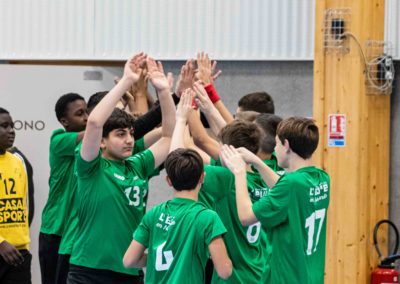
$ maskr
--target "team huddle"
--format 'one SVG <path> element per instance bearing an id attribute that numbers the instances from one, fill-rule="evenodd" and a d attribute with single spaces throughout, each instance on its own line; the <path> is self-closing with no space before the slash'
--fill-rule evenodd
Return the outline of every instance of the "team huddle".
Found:
<path id="1" fill-rule="evenodd" d="M 55 107 L 56 116 L 63 128 L 54 131 L 50 139 L 50 161 L 49 196 L 43 212 L 39 240 L 39 255 L 42 283 L 324 283 L 326 226 L 331 182 L 327 173 L 313 166 L 312 156 L 319 143 L 318 128 L 312 119 L 300 117 L 281 118 L 275 114 L 272 98 L 267 93 L 254 93 L 244 96 L 238 103 L 238 111 L 234 116 L 227 110 L 213 84 L 219 73 L 206 53 L 199 53 L 196 60 L 188 60 L 181 70 L 174 93 L 170 74 L 165 74 L 161 63 L 140 52 L 126 62 L 123 75 L 109 92 L 99 92 L 91 96 L 87 103 L 81 95 L 71 93 L 60 96 Z M 18 228 L 0 219 L 0 260 L 12 267 L 18 267 L 20 262 L 2 260 L 1 246 L 4 241 L 25 254 L 29 245 L 28 221 L 25 217 Z M 147 198 L 152 193 L 148 180 L 159 174 L 164 168 L 166 172 L 166 183 L 174 193 L 173 199 L 161 203 L 146 212 Z M 1 137 L 14 132 L 10 115 L 3 109 L 0 114 L 0 164 L 13 155 L 7 152 L 11 141 Z M 24 172 L 17 160 L 12 165 L 19 170 L 0 171 L 0 178 L 6 180 L 19 172 L 19 180 L 15 183 L 24 216 L 28 216 L 26 200 L 22 201 L 24 194 Z M 0 213 L 10 199 L 10 190 L 5 194 L 0 189 Z M 157 101 L 153 101 L 146 95 L 148 82 L 156 89 Z"/>

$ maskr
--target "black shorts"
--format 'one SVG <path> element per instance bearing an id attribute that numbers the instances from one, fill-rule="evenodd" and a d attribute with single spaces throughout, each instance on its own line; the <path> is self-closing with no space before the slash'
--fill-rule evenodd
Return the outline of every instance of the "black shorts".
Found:
<path id="1" fill-rule="evenodd" d="M 96 269 L 70 264 L 70 266 L 67 281 L 68 284 L 144 284 L 144 279 L 143 275 L 137 276 L 121 273 L 115 272 L 110 270 Z"/>
<path id="2" fill-rule="evenodd" d="M 23 263 L 17 266 L 10 265 L 6 263 L 0 255 L 0 284 L 31 284 L 31 266 L 32 256 L 28 250 L 20 250 L 20 252 L 24 258 Z"/>

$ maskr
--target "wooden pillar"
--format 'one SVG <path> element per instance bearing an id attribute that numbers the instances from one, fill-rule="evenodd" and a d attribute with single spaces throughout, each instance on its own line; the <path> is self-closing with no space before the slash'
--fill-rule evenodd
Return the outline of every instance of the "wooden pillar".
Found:
<path id="1" fill-rule="evenodd" d="M 331 175 L 331 196 L 328 214 L 328 224 L 325 273 L 325 283 L 369 283 L 371 271 L 378 265 L 378 258 L 373 246 L 372 231 L 377 221 L 388 217 L 390 126 L 390 95 L 366 95 L 364 67 L 363 57 L 354 39 L 347 37 L 350 49 L 349 53 L 326 52 L 324 48 L 324 14 L 327 9 L 350 8 L 349 32 L 355 35 L 366 53 L 365 45 L 367 40 L 384 40 L 384 0 L 316 0 L 316 15 L 314 77 L 314 116 L 320 128 L 320 144 L 316 154 L 316 163 Z M 328 114 L 346 114 L 346 134 L 344 147 L 328 147 Z M 386 234 L 380 234 L 382 248 L 386 247 Z"/>

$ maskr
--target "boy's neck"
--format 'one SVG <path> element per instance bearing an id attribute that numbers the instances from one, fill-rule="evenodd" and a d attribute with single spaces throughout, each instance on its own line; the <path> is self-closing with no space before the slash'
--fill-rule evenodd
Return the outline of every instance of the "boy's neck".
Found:
<path id="1" fill-rule="evenodd" d="M 257 156 L 262 160 L 271 160 L 272 154 L 270 153 L 268 153 L 260 151 L 257 154 Z"/>
<path id="2" fill-rule="evenodd" d="M 193 199 L 191 200 L 197 201 L 198 199 L 198 190 L 194 189 L 192 190 L 185 190 L 179 191 L 175 190 L 174 192 L 174 196 L 178 198 Z"/>
<path id="3" fill-rule="evenodd" d="M 286 172 L 293 172 L 299 170 L 299 169 L 308 167 L 313 166 L 313 163 L 311 158 L 307 159 L 304 159 L 296 155 L 297 156 L 292 156 L 289 163 L 289 167 L 286 170 Z"/>

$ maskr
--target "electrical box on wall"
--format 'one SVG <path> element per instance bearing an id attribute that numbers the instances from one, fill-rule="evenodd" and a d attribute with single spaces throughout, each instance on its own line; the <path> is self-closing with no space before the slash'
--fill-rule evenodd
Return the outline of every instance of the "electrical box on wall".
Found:
<path id="1" fill-rule="evenodd" d="M 392 88 L 394 77 L 394 71 L 393 59 L 391 55 L 392 51 L 391 43 L 387 42 L 381 41 L 368 40 L 365 45 L 365 62 L 366 68 L 365 73 L 365 77 L 366 95 L 384 95 L 392 93 Z"/>
<path id="2" fill-rule="evenodd" d="M 326 9 L 324 17 L 324 47 L 326 52 L 336 52 L 344 54 L 349 52 L 349 41 L 347 40 L 346 33 L 350 30 L 351 18 L 351 9 L 347 8 L 340 8 L 338 9 Z"/>

